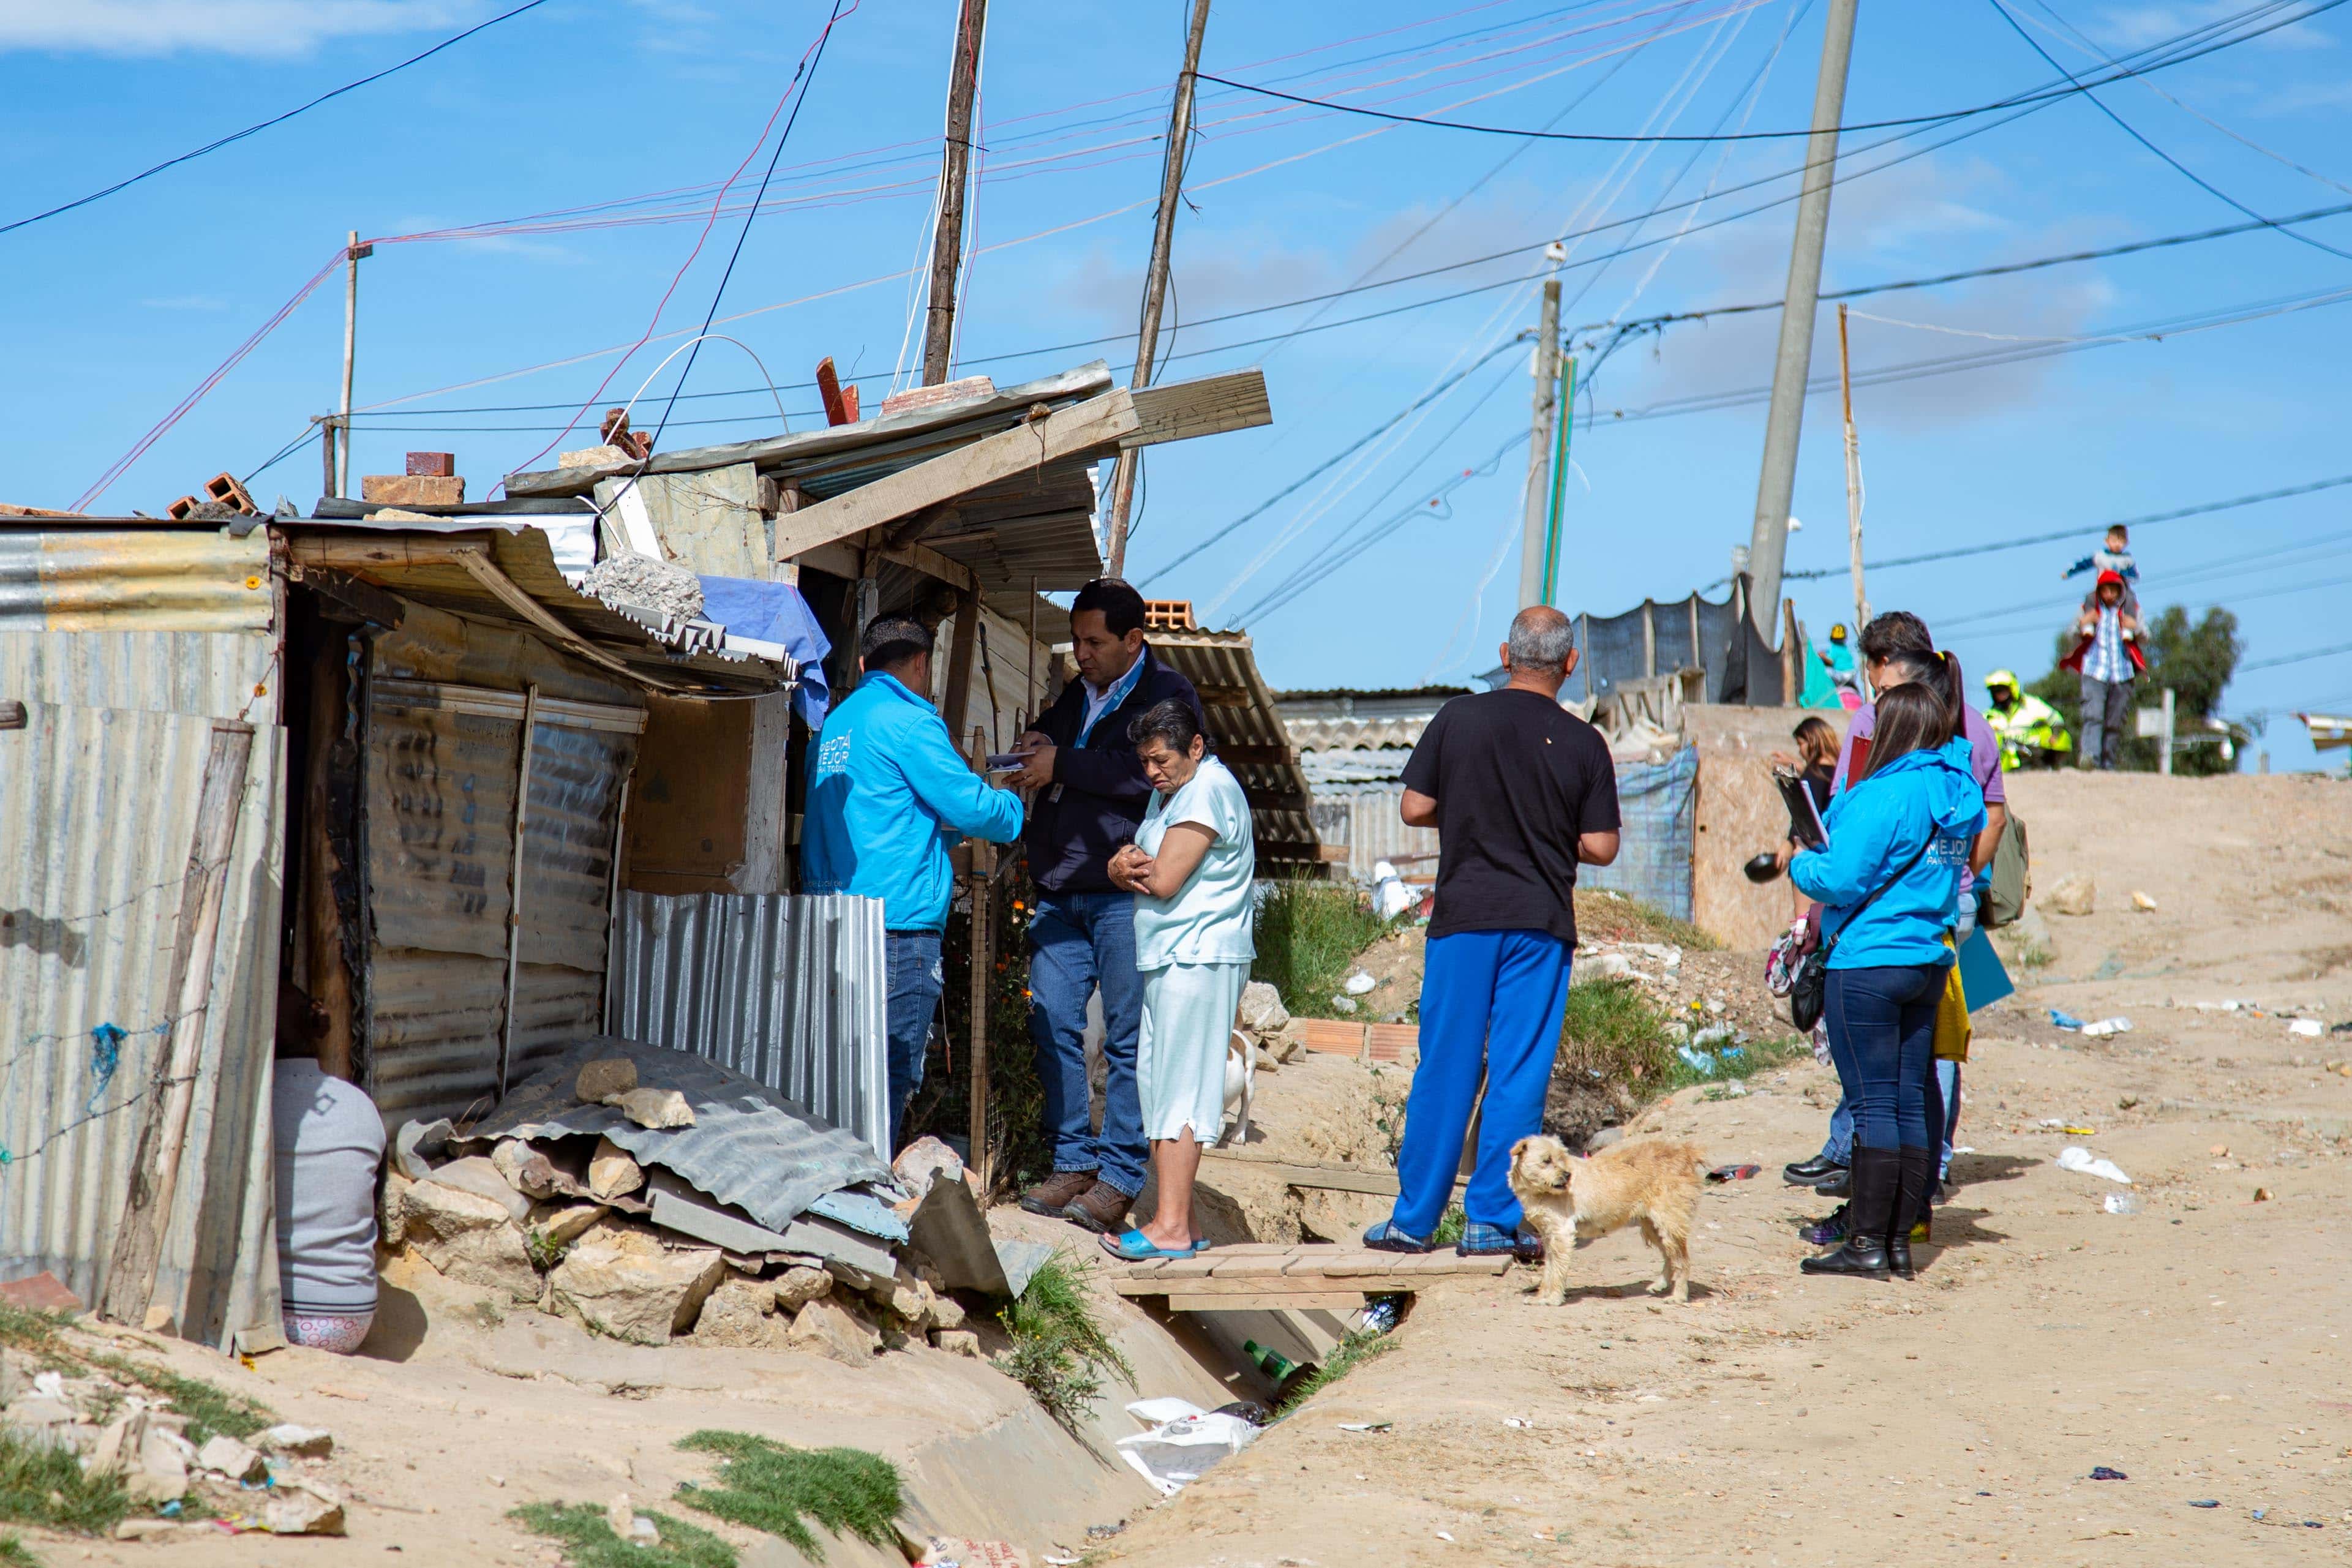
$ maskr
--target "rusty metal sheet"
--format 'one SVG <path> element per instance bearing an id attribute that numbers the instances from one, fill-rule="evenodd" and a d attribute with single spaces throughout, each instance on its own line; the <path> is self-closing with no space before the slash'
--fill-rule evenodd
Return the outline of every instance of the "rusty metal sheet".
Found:
<path id="1" fill-rule="evenodd" d="M 274 599 L 268 536 L 257 528 L 241 539 L 211 530 L 156 529 L 114 532 L 0 528 L 0 631 L 224 632 L 262 631 L 271 623 Z"/>
<path id="2" fill-rule="evenodd" d="M 137 1140 L 172 1022 L 171 973 L 213 716 L 169 712 L 167 690 L 138 691 L 134 671 L 110 669 L 103 651 L 57 660 L 57 669 L 103 670 L 121 707 L 28 701 L 26 728 L 0 734 L 0 1278 L 48 1269 L 89 1301 L 99 1298 L 131 1182 Z M 281 863 L 282 737 L 265 704 L 230 854 L 183 1172 L 165 1229 L 155 1297 L 187 1336 L 228 1348 L 239 1330 L 276 1326 L 278 1312 L 269 1104 Z M 231 638 L 250 656 L 267 653 L 256 640 Z M 259 659 L 245 672 L 248 687 L 262 676 Z"/>

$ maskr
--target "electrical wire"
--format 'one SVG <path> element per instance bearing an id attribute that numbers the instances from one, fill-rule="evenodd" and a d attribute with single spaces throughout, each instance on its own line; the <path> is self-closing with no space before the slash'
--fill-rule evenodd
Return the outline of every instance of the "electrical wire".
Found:
<path id="1" fill-rule="evenodd" d="M 99 202 L 155 175 L 279 125 L 327 102 L 367 86 L 425 60 L 485 30 L 538 7 L 547 0 L 526 0 L 524 3 L 466 29 L 404 60 L 327 91 L 294 108 L 149 167 L 143 171 L 75 199 L 0 226 L 1 235 Z"/>
<path id="2" fill-rule="evenodd" d="M 2352 642 L 2328 647 L 2266 659 L 2239 665 L 2233 674 L 2241 674 L 2258 670 L 2281 666 L 2352 653 Z"/>
<path id="3" fill-rule="evenodd" d="M 2092 86 L 2108 85 L 2104 82 L 2084 86 L 2053 57 L 2000 0 L 1987 0 L 2002 19 L 2040 58 L 2082 88 L 2082 95 L 2107 119 L 2147 150 L 2197 186 L 2244 215 L 2256 220 L 2295 241 L 2342 259 L 2352 260 L 2352 254 L 2277 225 L 2189 169 L 2127 122 L 2093 92 Z M 2323 4 L 2295 19 L 2304 20 L 2331 7 Z"/>
<path id="4" fill-rule="evenodd" d="M 1806 138 L 1823 133 L 1811 128 L 1727 133 L 1611 133 L 1535 131 L 1407 115 L 1297 94 L 1201 72 L 1200 78 L 1247 92 L 1339 113 L 1369 117 L 1402 124 L 1535 140 L 1588 143 L 1643 143 L 1776 141 Z M 1956 110 L 1850 124 L 1833 128 L 1828 134 L 1946 124 L 2031 103 L 2044 102 L 2076 95 L 2091 96 L 2095 89 L 2143 74 L 2140 68 L 2126 68 L 2088 84 L 2069 74 L 2035 44 L 2034 47 L 2053 68 L 2067 78 L 2069 87 L 2037 90 Z M 2323 0 L 2294 20 L 2301 21 L 2343 4 L 2345 0 Z"/>

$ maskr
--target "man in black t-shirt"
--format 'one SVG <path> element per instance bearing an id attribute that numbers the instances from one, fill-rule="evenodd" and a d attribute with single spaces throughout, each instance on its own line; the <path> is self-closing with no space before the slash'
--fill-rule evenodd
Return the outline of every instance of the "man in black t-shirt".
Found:
<path id="1" fill-rule="evenodd" d="M 1421 998 L 1421 1046 L 1398 1162 L 1401 1194 L 1391 1217 L 1365 1232 L 1368 1246 L 1424 1252 L 1452 1189 L 1474 1104 L 1481 1107 L 1475 1169 L 1465 1199 L 1468 1224 L 1459 1252 L 1502 1253 L 1517 1249 L 1520 1207 L 1507 1182 L 1511 1145 L 1538 1130 L 1562 1024 L 1575 934 L 1573 891 L 1578 863 L 1608 865 L 1618 854 L 1619 818 L 1612 758 L 1598 731 L 1559 706 L 1558 691 L 1578 662 L 1571 621 L 1557 610 L 1538 605 L 1518 612 L 1502 653 L 1510 681 L 1504 688 L 1449 701 L 1430 722 L 1404 771 L 1403 821 L 1440 831 L 1440 861 Z"/>

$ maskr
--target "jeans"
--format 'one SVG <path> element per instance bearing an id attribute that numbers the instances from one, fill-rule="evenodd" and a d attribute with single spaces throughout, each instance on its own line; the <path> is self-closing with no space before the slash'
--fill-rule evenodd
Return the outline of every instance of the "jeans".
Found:
<path id="1" fill-rule="evenodd" d="M 1397 1164 L 1401 1189 L 1391 1224 L 1411 1237 L 1427 1238 L 1443 1216 L 1458 1169 L 1474 1104 L 1479 1113 L 1475 1168 L 1465 1195 L 1466 1218 L 1512 1231 L 1519 1224 L 1522 1208 L 1507 1185 L 1511 1146 L 1538 1132 L 1560 1037 L 1572 956 L 1569 946 L 1545 931 L 1505 930 L 1456 933 L 1427 942 L 1421 1006 L 1420 1059 L 1408 1097 L 1404 1130 Z"/>
<path id="2" fill-rule="evenodd" d="M 903 1116 L 924 1077 L 929 1040 L 943 987 L 940 933 L 934 931 L 887 932 L 885 943 L 889 1113 L 889 1145 L 894 1151 L 898 1147 Z"/>
<path id="3" fill-rule="evenodd" d="M 1927 1086 L 1930 1098 L 1927 1121 L 1931 1126 L 1940 1124 L 1942 1129 L 1938 1176 L 1948 1172 L 1960 1107 L 1960 1062 L 1937 1059 L 1934 1076 Z M 1854 1120 L 1851 1098 L 1843 1093 L 1832 1113 L 1821 1157 L 1840 1166 L 1850 1166 L 1853 1140 Z M 1964 943 L 1975 929 L 1976 913 L 1988 886 L 1982 882 L 1958 896 L 1956 942 Z"/>
<path id="4" fill-rule="evenodd" d="M 1827 1016 L 1831 1050 L 1847 1095 L 1853 1104 L 1854 1141 L 1860 1146 L 1886 1152 L 1932 1148 L 1927 1084 L 1933 1077 L 1934 1021 L 1947 966 L 1925 964 L 1832 969 L 1827 974 Z"/>
<path id="5" fill-rule="evenodd" d="M 2078 759 L 2080 767 L 2114 770 L 2119 766 L 2121 743 L 2130 716 L 2134 681 L 2106 682 L 2084 674 L 2080 683 L 2081 746 Z"/>
<path id="6" fill-rule="evenodd" d="M 1116 892 L 1040 894 L 1031 925 L 1031 1030 L 1044 1103 L 1042 1117 L 1056 1172 L 1095 1171 L 1104 1183 L 1129 1198 L 1141 1190 L 1148 1155 L 1136 1072 L 1144 980 L 1136 965 L 1132 894 Z M 1100 1133 L 1094 1133 L 1083 1039 L 1089 996 L 1100 989 L 1105 1026 L 1106 1089 Z"/>

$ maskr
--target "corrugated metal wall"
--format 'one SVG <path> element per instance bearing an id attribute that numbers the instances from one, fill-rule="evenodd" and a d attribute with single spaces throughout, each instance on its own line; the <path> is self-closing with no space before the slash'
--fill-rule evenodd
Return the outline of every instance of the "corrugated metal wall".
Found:
<path id="1" fill-rule="evenodd" d="M 367 1057 L 371 1092 L 387 1122 L 485 1111 L 496 1101 L 513 862 L 514 797 L 520 766 L 519 711 L 513 717 L 430 705 L 446 687 L 404 681 L 376 692 L 368 718 L 366 827 L 372 939 L 369 949 Z M 521 873 L 521 925 L 509 1085 L 526 1077 L 532 1065 L 598 1027 L 621 789 L 635 758 L 635 735 L 582 727 L 543 710 L 533 728 Z"/>
<path id="2" fill-rule="evenodd" d="M 173 998 L 165 996 L 213 719 L 243 716 L 257 731 L 232 847 L 183 1172 L 163 1245 L 156 1294 L 186 1335 L 227 1348 L 237 1330 L 277 1323 L 278 1306 L 268 1103 L 282 858 L 278 807 L 284 755 L 277 717 L 267 538 L 235 540 L 216 533 L 56 534 L 0 531 L 0 697 L 27 704 L 27 728 L 0 735 L 0 1278 L 47 1268 L 89 1301 L 100 1293 Z"/>
<path id="3" fill-rule="evenodd" d="M 709 894 L 671 896 L 629 891 L 618 901 L 610 967 L 605 1032 L 702 1056 L 753 1078 L 804 1110 L 866 1140 L 887 1163 L 889 1154 L 882 901 L 853 896 Z"/>
<path id="4" fill-rule="evenodd" d="M 1435 855 L 1439 845 L 1435 830 L 1405 826 L 1400 816 L 1403 786 L 1401 779 L 1369 783 L 1316 783 L 1313 793 L 1315 823 L 1324 843 L 1347 848 L 1346 874 L 1358 882 L 1370 883 L 1377 862 L 1412 855 Z M 1410 880 L 1433 879 L 1437 864 L 1433 859 L 1400 864 L 1398 869 Z"/>

